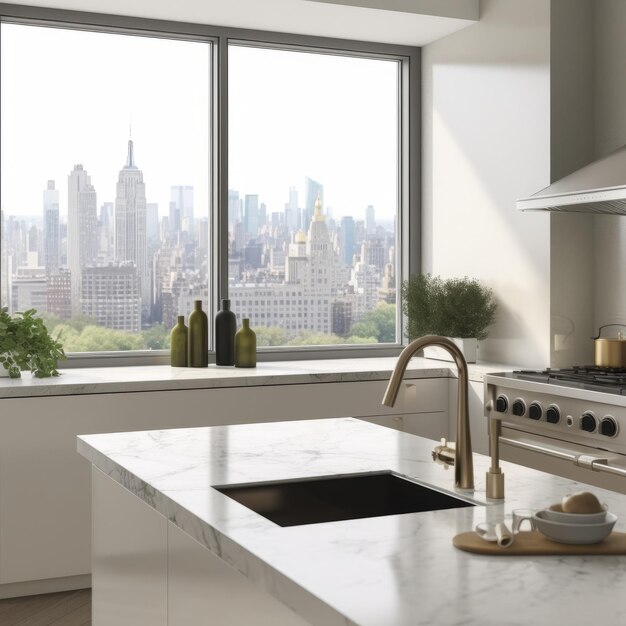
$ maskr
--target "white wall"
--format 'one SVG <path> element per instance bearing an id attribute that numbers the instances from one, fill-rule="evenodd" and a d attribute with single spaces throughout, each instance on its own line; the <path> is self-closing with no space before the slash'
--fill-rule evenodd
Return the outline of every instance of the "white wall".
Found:
<path id="1" fill-rule="evenodd" d="M 590 88 L 593 78 L 593 0 L 551 0 L 551 163 L 550 167 L 551 181 L 558 180 L 592 161 L 594 157 L 593 92 Z M 550 365 L 563 367 L 593 362 L 593 308 L 594 297 L 593 280 L 594 220 L 592 215 L 551 213 L 550 253 L 551 315 Z"/>
<path id="2" fill-rule="evenodd" d="M 595 68 L 593 85 L 595 122 L 595 157 L 600 158 L 626 143 L 626 37 L 626 3 L 622 0 L 595 0 L 594 40 L 595 48 Z M 626 323 L 626 218 L 603 215 L 595 217 L 594 301 L 595 305 L 595 326 L 611 323 Z"/>
<path id="3" fill-rule="evenodd" d="M 486 0 L 481 3 L 481 22 L 423 48 L 423 270 L 446 277 L 465 275 L 478 278 L 494 289 L 500 304 L 497 322 L 480 348 L 480 359 L 534 367 L 547 366 L 550 358 L 550 216 L 523 214 L 515 210 L 515 200 L 550 184 L 550 3 L 543 0 Z"/>

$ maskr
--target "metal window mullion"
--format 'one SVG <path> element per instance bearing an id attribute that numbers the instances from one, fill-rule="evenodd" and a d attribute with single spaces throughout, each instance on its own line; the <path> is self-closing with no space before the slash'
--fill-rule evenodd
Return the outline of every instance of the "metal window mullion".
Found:
<path id="1" fill-rule="evenodd" d="M 399 174 L 399 188 L 400 192 L 399 205 L 400 215 L 398 219 L 400 252 L 397 256 L 398 270 L 396 276 L 397 312 L 396 341 L 402 345 L 407 321 L 403 313 L 401 296 L 402 282 L 421 270 L 421 143 L 420 70 L 420 50 L 415 48 L 401 66 L 400 77 L 399 146 L 398 150 Z"/>

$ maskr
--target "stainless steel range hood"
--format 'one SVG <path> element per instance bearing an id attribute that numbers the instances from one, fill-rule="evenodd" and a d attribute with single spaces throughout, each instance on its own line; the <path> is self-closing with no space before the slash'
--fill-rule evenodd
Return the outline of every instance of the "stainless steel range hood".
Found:
<path id="1" fill-rule="evenodd" d="M 626 145 L 615 152 L 580 169 L 554 183 L 530 197 L 518 200 L 516 206 L 519 211 L 548 211 L 594 213 L 626 215 Z"/>

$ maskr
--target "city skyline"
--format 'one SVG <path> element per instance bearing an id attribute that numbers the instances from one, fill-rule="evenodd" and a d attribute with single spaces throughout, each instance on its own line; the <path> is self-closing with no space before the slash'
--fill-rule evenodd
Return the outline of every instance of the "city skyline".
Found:
<path id="1" fill-rule="evenodd" d="M 2 300 L 13 311 L 31 307 L 67 320 L 90 318 L 100 327 L 136 334 L 163 323 L 170 328 L 179 312 L 190 310 L 194 299 L 208 299 L 208 218 L 194 216 L 193 187 L 171 186 L 170 215 L 158 217 L 155 209 L 151 218 L 141 169 L 134 160 L 133 142 L 129 140 L 126 165 L 120 169 L 116 200 L 96 210 L 96 194 L 89 172 L 77 164 L 67 178 L 70 218 L 64 227 L 58 223 L 58 191 L 50 180 L 42 193 L 43 226 L 29 225 L 25 220 L 3 214 L 2 267 Z M 378 221 L 375 208 L 369 204 L 360 220 L 348 215 L 332 221 L 322 207 L 324 182 L 305 178 L 306 195 L 300 203 L 294 186 L 288 189 L 290 199 L 280 212 L 269 213 L 257 195 L 230 192 L 229 237 L 229 296 L 238 307 L 238 314 L 248 316 L 257 324 L 280 328 L 287 342 L 317 332 L 329 337 L 347 336 L 351 328 L 382 303 L 396 303 L 395 275 L 396 255 L 395 223 L 389 230 Z M 47 263 L 57 253 L 58 261 Z"/>

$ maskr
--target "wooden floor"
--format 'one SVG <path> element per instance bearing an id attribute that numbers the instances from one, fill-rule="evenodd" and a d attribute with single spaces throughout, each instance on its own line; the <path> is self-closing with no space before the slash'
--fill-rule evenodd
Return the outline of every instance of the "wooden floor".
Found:
<path id="1" fill-rule="evenodd" d="M 91 626 L 91 589 L 73 591 L 0 600 L 0 626 Z"/>

